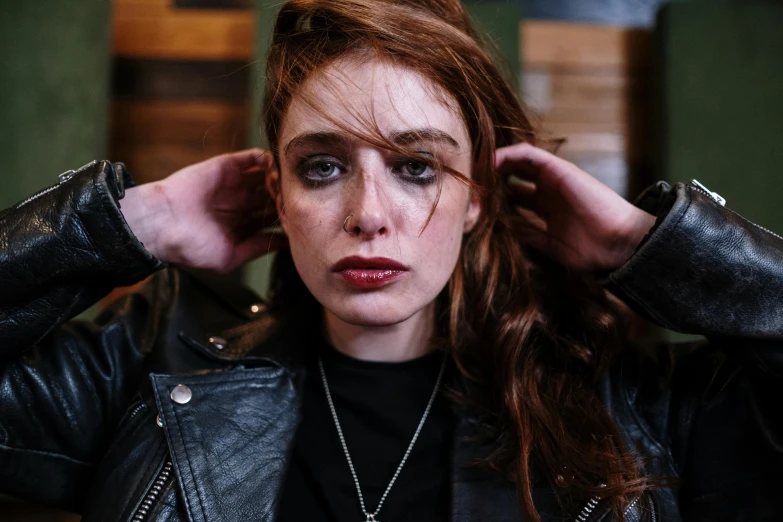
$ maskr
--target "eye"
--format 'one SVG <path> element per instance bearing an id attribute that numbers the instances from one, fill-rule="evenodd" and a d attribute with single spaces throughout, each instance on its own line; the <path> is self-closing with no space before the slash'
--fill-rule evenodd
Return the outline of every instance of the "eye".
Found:
<path id="1" fill-rule="evenodd" d="M 426 163 L 415 161 L 407 161 L 404 165 L 407 174 L 417 177 L 419 177 L 426 173 L 429 167 Z"/>
<path id="2" fill-rule="evenodd" d="M 312 165 L 311 173 L 317 175 L 318 177 L 325 178 L 331 177 L 333 175 L 340 169 L 334 162 L 326 161 L 319 161 Z"/>
<path id="3" fill-rule="evenodd" d="M 296 172 L 303 182 L 310 186 L 323 186 L 332 182 L 338 179 L 342 173 L 344 169 L 343 165 L 334 157 L 325 155 L 316 155 L 304 159 L 297 165 Z"/>
<path id="4" fill-rule="evenodd" d="M 392 171 L 405 180 L 413 183 L 425 185 L 433 183 L 436 179 L 436 176 L 431 165 L 426 162 L 408 158 L 404 158 L 395 164 Z"/>

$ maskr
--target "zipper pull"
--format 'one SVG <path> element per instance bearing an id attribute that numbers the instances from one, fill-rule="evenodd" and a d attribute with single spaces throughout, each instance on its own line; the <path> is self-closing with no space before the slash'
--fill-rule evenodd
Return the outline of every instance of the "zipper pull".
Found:
<path id="1" fill-rule="evenodd" d="M 90 162 L 75 170 L 69 170 L 62 173 L 58 175 L 58 185 L 62 184 L 74 177 L 77 173 L 82 171 L 98 163 L 98 160 L 94 160 Z"/>
<path id="2" fill-rule="evenodd" d="M 718 193 L 710 191 L 707 187 L 695 179 L 691 180 L 690 185 L 699 191 L 703 193 L 709 197 L 714 201 L 720 205 L 725 207 L 726 200 L 721 196 Z"/>
<path id="3" fill-rule="evenodd" d="M 76 171 L 74 170 L 69 170 L 67 171 L 62 173 L 58 175 L 58 184 L 62 184 L 66 182 L 72 178 L 76 173 Z"/>

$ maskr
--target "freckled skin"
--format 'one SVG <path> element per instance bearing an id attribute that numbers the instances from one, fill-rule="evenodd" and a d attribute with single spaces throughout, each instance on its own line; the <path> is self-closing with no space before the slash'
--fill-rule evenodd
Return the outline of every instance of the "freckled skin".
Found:
<path id="1" fill-rule="evenodd" d="M 457 146 L 440 143 L 415 144 L 415 149 L 433 154 L 450 167 L 466 175 L 470 174 L 471 145 L 465 125 L 450 96 L 414 71 L 376 61 L 340 60 L 306 81 L 292 103 L 282 122 L 279 145 L 281 166 L 277 202 L 282 225 L 287 234 L 295 265 L 305 284 L 319 302 L 338 320 L 357 326 L 380 326 L 398 324 L 432 310 L 433 301 L 447 283 L 458 259 L 463 235 L 474 225 L 479 213 L 479 204 L 466 187 L 447 173 L 438 171 L 442 189 L 435 212 L 426 227 L 422 230 L 437 197 L 438 183 L 423 185 L 408 182 L 393 169 L 400 156 L 353 137 L 340 146 L 329 144 L 310 145 L 285 154 L 286 145 L 299 135 L 316 132 L 342 132 L 311 105 L 327 109 L 328 115 L 345 125 L 367 132 L 366 122 L 372 117 L 385 135 L 412 129 L 431 128 L 449 134 Z M 357 289 L 332 273 L 332 266 L 340 259 L 353 255 L 390 258 L 410 268 L 404 277 L 386 286 L 374 289 Z M 312 187 L 303 182 L 297 167 L 305 156 L 329 153 L 344 162 L 336 181 L 326 186 Z M 360 229 L 359 234 L 348 234 L 342 228 L 347 215 L 352 215 L 348 225 L 351 230 Z"/>

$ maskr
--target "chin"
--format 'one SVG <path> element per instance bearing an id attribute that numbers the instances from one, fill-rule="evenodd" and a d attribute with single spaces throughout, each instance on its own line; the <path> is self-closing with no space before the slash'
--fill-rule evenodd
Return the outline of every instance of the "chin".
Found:
<path id="1" fill-rule="evenodd" d="M 385 312 L 381 313 L 374 313 L 363 310 L 348 310 L 329 310 L 341 320 L 345 322 L 356 326 L 377 327 L 381 327 L 394 325 L 404 321 L 414 314 L 397 314 Z"/>
<path id="2" fill-rule="evenodd" d="M 421 308 L 413 306 L 408 302 L 403 305 L 395 300 L 383 300 L 379 302 L 367 303 L 362 300 L 356 300 L 351 297 L 341 298 L 338 302 L 328 303 L 324 306 L 335 316 L 346 323 L 358 326 L 376 327 L 391 326 L 404 321 L 414 315 Z"/>

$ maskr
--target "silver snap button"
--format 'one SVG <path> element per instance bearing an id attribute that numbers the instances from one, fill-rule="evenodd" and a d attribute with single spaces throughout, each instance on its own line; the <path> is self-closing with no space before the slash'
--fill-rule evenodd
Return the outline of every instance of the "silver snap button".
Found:
<path id="1" fill-rule="evenodd" d="M 192 396 L 192 392 L 190 388 L 182 384 L 178 384 L 171 392 L 170 396 L 173 401 L 178 404 L 186 404 L 191 400 Z"/>
<path id="2" fill-rule="evenodd" d="M 161 420 L 159 413 L 156 417 L 156 424 L 161 428 L 163 428 L 163 424 L 162 419 Z"/>
<path id="3" fill-rule="evenodd" d="M 265 305 L 261 304 L 254 304 L 250 306 L 250 311 L 255 314 L 259 312 L 265 308 Z"/>
<path id="4" fill-rule="evenodd" d="M 224 338 L 218 337 L 214 336 L 216 337 L 210 337 L 209 339 L 209 343 L 213 345 L 216 349 L 221 350 L 222 350 L 226 347 L 227 343 L 227 342 Z"/>

